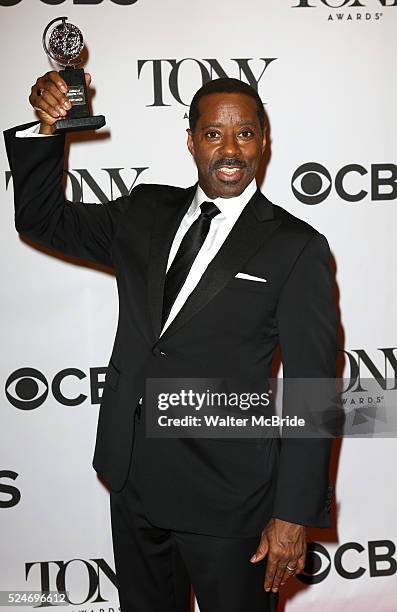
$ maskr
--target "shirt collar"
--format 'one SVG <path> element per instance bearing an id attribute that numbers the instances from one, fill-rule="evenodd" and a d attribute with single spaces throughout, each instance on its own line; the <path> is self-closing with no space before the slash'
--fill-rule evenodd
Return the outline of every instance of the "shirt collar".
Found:
<path id="1" fill-rule="evenodd" d="M 187 212 L 188 216 L 194 215 L 197 210 L 202 203 L 208 201 L 214 202 L 221 212 L 216 218 L 231 218 L 238 217 L 246 205 L 255 193 L 257 189 L 255 177 L 240 195 L 232 198 L 222 198 L 220 197 L 210 200 L 199 185 L 198 186 L 192 202 Z"/>

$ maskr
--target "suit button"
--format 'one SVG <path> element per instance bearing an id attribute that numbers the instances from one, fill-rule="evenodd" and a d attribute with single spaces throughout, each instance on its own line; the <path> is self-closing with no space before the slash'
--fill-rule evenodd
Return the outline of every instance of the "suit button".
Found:
<path id="1" fill-rule="evenodd" d="M 166 353 L 163 351 L 159 349 L 159 347 L 155 346 L 157 347 L 153 347 L 152 352 L 153 355 L 157 357 L 161 357 L 166 356 Z"/>

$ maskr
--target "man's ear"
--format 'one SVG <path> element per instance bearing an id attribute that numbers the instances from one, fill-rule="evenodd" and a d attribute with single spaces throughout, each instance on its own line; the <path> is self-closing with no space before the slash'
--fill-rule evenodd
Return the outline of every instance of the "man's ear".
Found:
<path id="1" fill-rule="evenodd" d="M 264 153 L 266 146 L 267 140 L 266 136 L 266 132 L 265 129 L 263 133 L 262 144 L 262 154 Z"/>
<path id="2" fill-rule="evenodd" d="M 192 130 L 189 128 L 186 129 L 188 135 L 187 142 L 187 146 L 192 156 L 194 157 L 194 147 Z"/>

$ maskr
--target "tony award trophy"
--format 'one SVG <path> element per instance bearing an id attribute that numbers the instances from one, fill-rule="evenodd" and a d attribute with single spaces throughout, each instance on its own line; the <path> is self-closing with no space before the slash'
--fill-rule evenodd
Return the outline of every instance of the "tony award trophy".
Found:
<path id="1" fill-rule="evenodd" d="M 57 133 L 69 131 L 96 130 L 104 126 L 106 122 L 104 115 L 92 116 L 90 112 L 84 70 L 76 67 L 82 61 L 80 57 L 84 47 L 84 41 L 81 31 L 74 25 L 68 22 L 66 17 L 60 17 L 51 21 L 44 30 L 43 37 L 43 46 L 48 57 L 64 68 L 58 72 L 68 86 L 68 90 L 66 94 L 72 105 L 65 118 L 57 121 L 55 125 Z M 57 22 L 61 22 L 53 27 L 52 31 L 48 33 L 51 26 Z"/>

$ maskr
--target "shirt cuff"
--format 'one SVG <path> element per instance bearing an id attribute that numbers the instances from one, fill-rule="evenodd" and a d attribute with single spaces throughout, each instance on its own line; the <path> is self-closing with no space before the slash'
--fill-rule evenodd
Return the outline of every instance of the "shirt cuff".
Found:
<path id="1" fill-rule="evenodd" d="M 36 137 L 51 137 L 55 135 L 56 134 L 50 134 L 48 135 L 39 133 L 40 128 L 40 124 L 39 124 L 32 126 L 24 130 L 16 131 L 15 136 L 19 138 Z"/>

